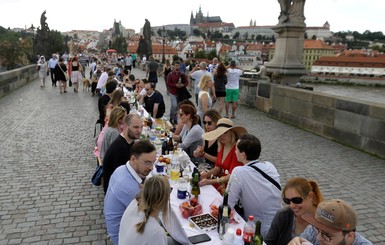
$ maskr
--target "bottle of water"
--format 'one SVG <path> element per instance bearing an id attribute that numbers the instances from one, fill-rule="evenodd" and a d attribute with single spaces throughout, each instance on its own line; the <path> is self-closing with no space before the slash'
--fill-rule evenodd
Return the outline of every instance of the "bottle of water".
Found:
<path id="1" fill-rule="evenodd" d="M 253 215 L 249 215 L 251 216 L 248 216 L 248 220 L 244 227 L 243 233 L 243 237 L 244 243 L 246 245 L 250 245 L 252 241 L 252 239 L 255 229 L 254 219 Z"/>
<path id="2" fill-rule="evenodd" d="M 239 227 L 236 231 L 233 241 L 233 245 L 244 245 L 244 243 L 242 235 L 242 231 Z"/>

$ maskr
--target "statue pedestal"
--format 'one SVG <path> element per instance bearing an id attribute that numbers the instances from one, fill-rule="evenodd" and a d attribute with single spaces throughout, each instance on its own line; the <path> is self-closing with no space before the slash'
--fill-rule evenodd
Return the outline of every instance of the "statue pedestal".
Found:
<path id="1" fill-rule="evenodd" d="M 284 85 L 296 84 L 299 81 L 300 77 L 308 73 L 305 67 L 302 63 L 304 39 L 305 28 L 305 24 L 295 23 L 289 23 L 281 23 L 275 26 L 273 29 L 278 35 L 276 39 L 275 52 L 273 58 L 267 66 L 266 64 L 266 72 L 271 74 L 271 78 L 272 82 L 277 83 Z"/>

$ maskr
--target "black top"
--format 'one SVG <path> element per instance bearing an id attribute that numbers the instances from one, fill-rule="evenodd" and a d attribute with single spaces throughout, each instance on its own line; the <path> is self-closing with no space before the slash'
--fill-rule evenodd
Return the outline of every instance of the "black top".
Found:
<path id="1" fill-rule="evenodd" d="M 205 153 L 213 156 L 217 156 L 218 152 L 218 146 L 217 139 L 209 148 L 208 144 L 209 146 L 209 142 L 207 141 L 205 141 L 204 151 Z M 215 162 L 212 162 L 206 159 L 206 162 L 210 164 L 212 168 L 213 167 L 215 166 Z"/>
<path id="2" fill-rule="evenodd" d="M 223 76 L 214 76 L 214 80 L 215 90 L 217 92 L 224 92 L 226 91 L 226 87 L 225 86 L 227 83 L 227 76 L 225 75 Z"/>
<path id="3" fill-rule="evenodd" d="M 162 118 L 165 112 L 165 105 L 162 94 L 159 91 L 155 90 L 153 95 L 151 97 L 145 96 L 144 99 L 144 104 L 145 108 L 150 115 L 154 118 Z M 154 105 L 155 103 L 159 103 L 157 114 L 158 115 L 153 115 L 153 111 Z"/>
<path id="4" fill-rule="evenodd" d="M 134 141 L 130 144 L 126 141 L 127 140 L 120 135 L 119 135 L 117 139 L 114 140 L 108 148 L 105 154 L 103 161 L 103 184 L 104 192 L 106 193 L 108 186 L 110 178 L 116 168 L 127 163 L 131 156 L 131 148 L 134 143 Z"/>
<path id="5" fill-rule="evenodd" d="M 63 63 L 60 63 L 56 64 L 54 72 L 55 76 L 55 79 L 58 81 L 66 81 L 66 80 L 65 76 L 63 72 L 67 72 L 67 68 L 65 64 Z M 60 64 L 60 68 L 59 66 Z"/>
<path id="6" fill-rule="evenodd" d="M 104 120 L 106 113 L 106 107 L 110 100 L 110 96 L 106 94 L 105 94 L 99 98 L 98 101 L 99 119 L 99 120 L 103 127 L 105 125 Z"/>
<path id="7" fill-rule="evenodd" d="M 268 245 L 286 245 L 290 242 L 293 237 L 293 233 L 294 215 L 293 211 L 290 208 L 286 207 L 277 212 L 275 216 L 272 221 L 270 228 L 267 234 L 264 238 L 264 242 Z"/>

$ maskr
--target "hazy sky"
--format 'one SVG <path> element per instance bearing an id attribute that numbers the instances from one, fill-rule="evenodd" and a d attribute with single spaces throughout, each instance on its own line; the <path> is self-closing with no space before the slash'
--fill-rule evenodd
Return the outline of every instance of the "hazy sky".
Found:
<path id="1" fill-rule="evenodd" d="M 76 30 L 93 30 L 100 31 L 111 28 L 115 19 L 121 22 L 124 27 L 134 29 L 138 33 L 143 26 L 147 17 L 152 26 L 171 24 L 189 24 L 191 12 L 198 12 L 200 5 L 204 16 L 220 16 L 223 22 L 232 22 L 236 26 L 248 26 L 251 19 L 258 25 L 277 25 L 280 9 L 278 0 L 196 1 L 154 0 L 141 0 L 137 1 L 121 0 L 103 1 L 69 0 L 65 1 L 43 0 L 32 1 L 28 0 L 0 0 L 0 26 L 6 28 L 10 27 L 29 28 L 32 23 L 35 27 L 40 26 L 40 15 L 46 9 L 47 22 L 51 30 L 65 31 Z M 305 6 L 305 23 L 309 26 L 322 26 L 327 20 L 333 32 L 348 30 L 362 32 L 366 30 L 375 31 L 382 31 L 385 35 L 385 0 L 307 0 Z"/>

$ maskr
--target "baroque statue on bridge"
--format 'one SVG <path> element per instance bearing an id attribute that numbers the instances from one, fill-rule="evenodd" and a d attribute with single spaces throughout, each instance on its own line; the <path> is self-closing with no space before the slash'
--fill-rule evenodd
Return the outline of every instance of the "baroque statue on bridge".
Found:
<path id="1" fill-rule="evenodd" d="M 279 22 L 279 24 L 288 23 L 288 22 L 292 23 L 296 23 L 303 24 L 305 19 L 304 13 L 304 9 L 305 1 L 307 0 L 278 0 L 281 10 L 279 18 L 278 16 Z"/>

